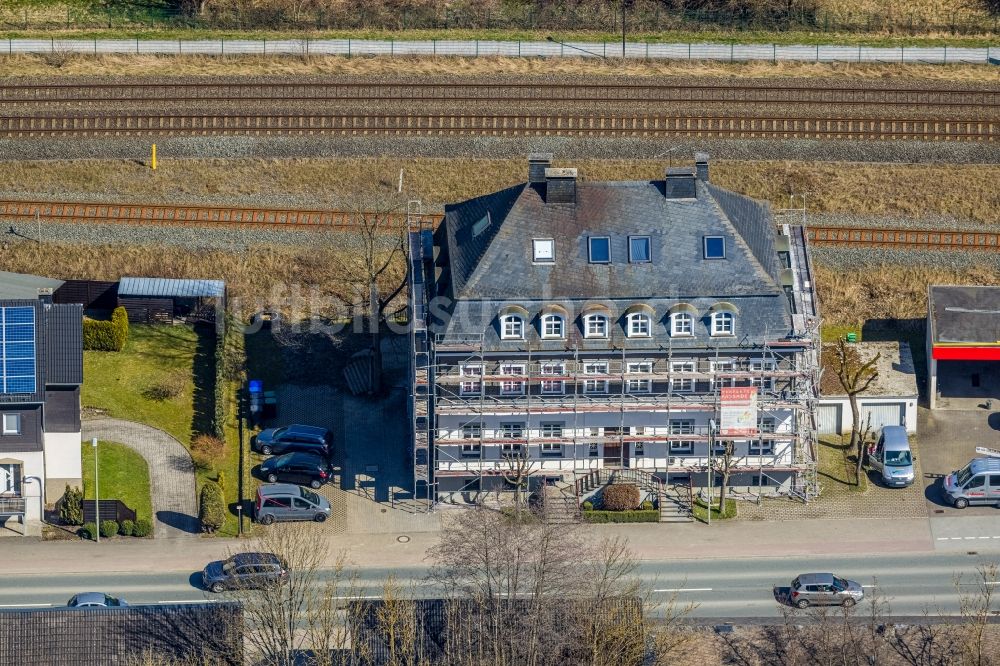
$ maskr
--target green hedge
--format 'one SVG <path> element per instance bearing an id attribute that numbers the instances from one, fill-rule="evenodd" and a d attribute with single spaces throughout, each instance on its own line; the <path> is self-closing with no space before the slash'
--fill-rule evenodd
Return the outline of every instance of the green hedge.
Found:
<path id="1" fill-rule="evenodd" d="M 117 307 L 113 312 L 111 320 L 96 320 L 85 318 L 83 322 L 83 349 L 93 351 L 122 351 L 128 339 L 129 327 L 127 313 L 123 307 Z"/>
<path id="2" fill-rule="evenodd" d="M 584 521 L 592 523 L 625 523 L 658 522 L 660 516 L 659 511 L 655 510 L 611 511 L 591 510 L 591 511 L 584 510 L 582 513 Z"/>
<path id="3" fill-rule="evenodd" d="M 202 531 L 208 533 L 214 533 L 224 525 L 226 517 L 226 510 L 224 497 L 221 488 L 216 482 L 206 481 L 201 490 L 199 518 L 201 522 Z"/>
<path id="4" fill-rule="evenodd" d="M 212 436 L 225 441 L 225 431 L 227 396 L 226 388 L 227 384 L 225 366 L 226 334 L 227 326 L 224 317 L 222 323 L 223 330 L 215 333 L 216 338 L 215 343 L 214 412 L 212 423 Z"/>

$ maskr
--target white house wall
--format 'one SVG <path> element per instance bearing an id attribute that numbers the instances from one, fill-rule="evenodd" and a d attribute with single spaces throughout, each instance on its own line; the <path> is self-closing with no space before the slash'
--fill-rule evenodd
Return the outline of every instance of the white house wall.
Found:
<path id="1" fill-rule="evenodd" d="M 882 396 L 876 397 L 858 396 L 859 405 L 902 404 L 903 418 L 903 423 L 908 433 L 913 434 L 917 432 L 917 396 Z M 818 401 L 818 406 L 831 405 L 840 405 L 840 415 L 841 419 L 840 428 L 840 433 L 850 433 L 852 426 L 852 415 L 848 397 L 824 397 Z M 831 431 L 820 430 L 820 434 L 837 434 Z"/>
<path id="2" fill-rule="evenodd" d="M 0 453 L 0 460 L 19 462 L 21 466 L 22 481 L 21 488 L 21 495 L 25 498 L 26 506 L 26 519 L 36 521 L 42 520 L 40 497 L 42 490 L 39 485 L 39 480 L 45 480 L 45 463 L 43 451 L 34 452 Z"/>
<path id="3" fill-rule="evenodd" d="M 44 437 L 44 450 L 47 479 L 46 501 L 54 502 L 61 497 L 67 485 L 74 486 L 82 486 L 81 433 L 59 433 L 45 432 Z"/>

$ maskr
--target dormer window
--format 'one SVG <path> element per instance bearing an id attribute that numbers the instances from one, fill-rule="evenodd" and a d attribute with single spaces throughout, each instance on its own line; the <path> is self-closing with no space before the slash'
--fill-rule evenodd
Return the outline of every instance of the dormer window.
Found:
<path id="1" fill-rule="evenodd" d="M 533 245 L 533 263 L 554 263 L 554 239 L 534 239 L 532 243 Z"/>
<path id="2" fill-rule="evenodd" d="M 704 245 L 704 259 L 725 259 L 726 255 L 725 248 L 725 238 L 721 236 L 705 236 L 703 241 Z"/>
<path id="3" fill-rule="evenodd" d="M 601 263 L 606 264 L 611 263 L 611 246 L 609 237 L 589 237 L 589 259 L 590 263 Z"/>
<path id="4" fill-rule="evenodd" d="M 692 336 L 693 332 L 694 318 L 692 314 L 688 312 L 683 311 L 674 313 L 670 316 L 671 326 L 671 336 Z"/>
<path id="5" fill-rule="evenodd" d="M 542 338 L 553 339 L 565 337 L 565 319 L 561 315 L 555 314 L 547 314 L 542 316 L 541 321 L 541 334 Z"/>
<path id="6" fill-rule="evenodd" d="M 627 327 L 628 337 L 647 337 L 650 335 L 651 325 L 650 316 L 646 313 L 634 313 L 627 316 Z"/>
<path id="7" fill-rule="evenodd" d="M 523 339 L 524 335 L 524 318 L 517 314 L 508 314 L 501 317 L 501 339 Z"/>
<path id="8" fill-rule="evenodd" d="M 585 338 L 606 338 L 608 334 L 609 318 L 603 314 L 590 314 L 585 317 Z"/>
<path id="9" fill-rule="evenodd" d="M 711 317 L 711 334 L 714 336 L 730 336 L 734 335 L 734 317 L 733 313 L 726 311 L 714 312 Z"/>

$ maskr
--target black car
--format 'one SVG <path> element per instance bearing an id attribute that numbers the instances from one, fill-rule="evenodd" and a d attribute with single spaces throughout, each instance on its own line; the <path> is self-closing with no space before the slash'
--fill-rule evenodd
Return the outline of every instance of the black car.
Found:
<path id="1" fill-rule="evenodd" d="M 223 561 L 213 561 L 206 566 L 202 573 L 203 587 L 218 594 L 228 589 L 260 589 L 272 585 L 284 583 L 288 577 L 287 567 L 278 556 L 271 553 L 239 553 Z"/>
<path id="2" fill-rule="evenodd" d="M 296 424 L 284 427 L 264 429 L 252 440 L 252 448 L 256 451 L 265 455 L 280 454 L 292 452 L 303 452 L 314 453 L 328 459 L 332 453 L 332 435 L 327 428 Z"/>
<path id="3" fill-rule="evenodd" d="M 260 467 L 261 474 L 269 483 L 282 482 L 287 482 L 299 484 L 308 484 L 313 488 L 317 488 L 332 479 L 332 469 L 328 461 L 314 454 L 296 452 L 270 458 L 262 463 Z"/>

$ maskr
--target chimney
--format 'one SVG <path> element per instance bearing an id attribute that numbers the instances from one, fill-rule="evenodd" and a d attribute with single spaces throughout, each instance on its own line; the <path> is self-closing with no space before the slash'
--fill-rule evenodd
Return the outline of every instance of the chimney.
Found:
<path id="1" fill-rule="evenodd" d="M 543 183 L 546 181 L 545 172 L 551 165 L 553 155 L 550 153 L 533 153 L 528 155 L 528 183 Z"/>
<path id="2" fill-rule="evenodd" d="M 697 178 L 704 182 L 709 182 L 709 154 L 702 152 L 695 153 L 695 163 Z"/>
<path id="3" fill-rule="evenodd" d="M 695 172 L 688 168 L 672 168 L 667 169 L 665 176 L 665 197 L 668 199 L 693 199 L 697 197 L 696 182 Z"/>
<path id="4" fill-rule="evenodd" d="M 50 305 L 53 303 L 53 289 L 49 288 L 38 288 L 38 298 L 42 303 Z"/>
<path id="5" fill-rule="evenodd" d="M 546 168 L 544 172 L 546 187 L 545 203 L 576 203 L 576 190 L 577 168 Z"/>

